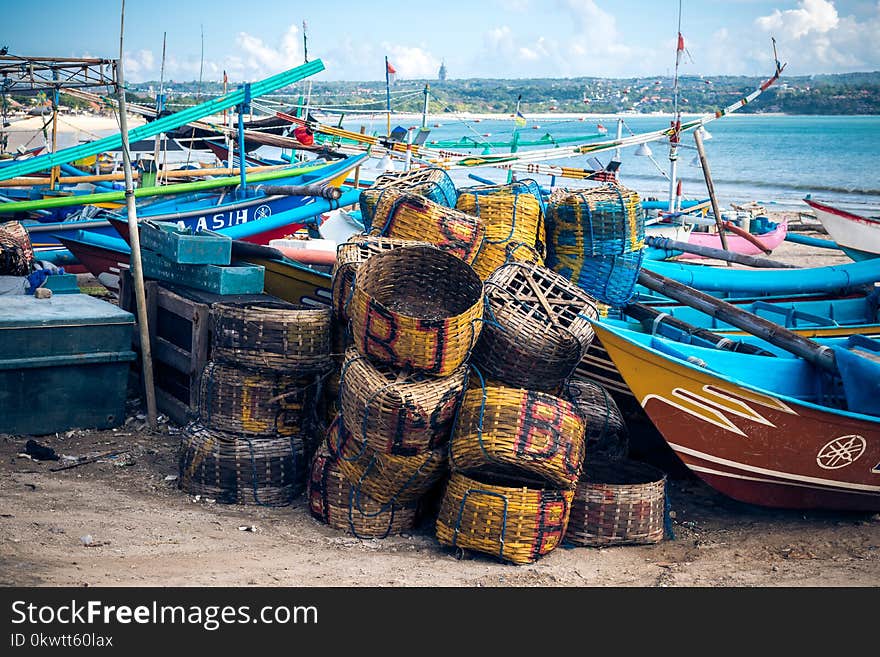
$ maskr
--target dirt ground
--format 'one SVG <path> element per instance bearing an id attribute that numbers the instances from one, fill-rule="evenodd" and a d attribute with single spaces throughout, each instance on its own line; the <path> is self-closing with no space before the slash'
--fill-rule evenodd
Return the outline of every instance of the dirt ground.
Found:
<path id="1" fill-rule="evenodd" d="M 364 541 L 333 530 L 310 517 L 304 494 L 287 508 L 218 505 L 180 492 L 176 483 L 179 428 L 165 423 L 157 434 L 148 432 L 132 404 L 126 426 L 106 431 L 74 431 L 38 439 L 62 455 L 85 456 L 120 450 L 122 454 L 68 470 L 51 472 L 65 461 L 37 462 L 22 455 L 26 437 L 0 435 L 0 585 L 125 586 L 613 586 L 880 586 L 880 514 L 778 511 L 741 504 L 720 495 L 697 480 L 677 473 L 668 485 L 674 537 L 655 545 L 602 548 L 560 548 L 529 566 L 506 565 L 474 552 L 462 555 L 437 543 L 429 520 L 411 535 Z M 816 266 L 846 261 L 838 254 L 787 243 L 771 256 L 782 261 Z"/>

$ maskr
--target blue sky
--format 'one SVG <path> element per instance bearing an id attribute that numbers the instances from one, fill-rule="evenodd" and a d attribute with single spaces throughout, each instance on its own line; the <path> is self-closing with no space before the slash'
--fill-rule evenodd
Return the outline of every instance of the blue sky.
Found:
<path id="1" fill-rule="evenodd" d="M 327 67 L 318 80 L 382 80 L 387 55 L 401 78 L 433 78 L 444 59 L 451 77 L 560 77 L 589 76 L 622 77 L 666 74 L 674 64 L 678 0 L 444 0 L 410 2 L 329 0 L 305 2 L 254 0 L 128 0 L 126 4 L 126 77 L 133 82 L 159 78 L 163 31 L 167 31 L 166 79 L 197 80 L 200 66 L 200 31 L 205 29 L 204 79 L 219 80 L 226 69 L 232 81 L 256 79 L 302 63 L 302 22 L 308 21 L 309 59 L 320 57 Z M 789 75 L 880 70 L 880 2 L 873 0 L 683 0 L 682 30 L 689 53 L 682 66 L 683 74 L 712 75 L 732 74 L 761 75 L 772 73 L 770 35 L 775 36 Z M 118 51 L 120 0 L 0 0 L 0 44 L 21 55 L 117 57 Z"/>

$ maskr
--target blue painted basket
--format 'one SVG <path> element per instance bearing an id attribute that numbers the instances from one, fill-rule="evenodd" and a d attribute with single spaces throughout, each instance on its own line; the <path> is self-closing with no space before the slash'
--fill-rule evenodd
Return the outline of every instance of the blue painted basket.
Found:
<path id="1" fill-rule="evenodd" d="M 580 259 L 560 259 L 553 251 L 548 255 L 547 266 L 552 269 L 602 303 L 613 306 L 623 306 L 633 297 L 639 273 L 644 256 L 644 248 L 640 250 L 617 255 L 609 255 L 587 256 Z"/>
<path id="2" fill-rule="evenodd" d="M 564 253 L 576 256 L 616 255 L 638 250 L 644 246 L 645 233 L 644 218 L 638 193 L 616 185 L 610 184 L 566 194 L 548 205 L 547 216 L 547 232 L 549 245 Z"/>

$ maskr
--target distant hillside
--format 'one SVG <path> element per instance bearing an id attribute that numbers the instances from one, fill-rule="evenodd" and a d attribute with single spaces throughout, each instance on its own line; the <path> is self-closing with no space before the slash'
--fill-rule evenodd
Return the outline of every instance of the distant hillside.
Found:
<path id="1" fill-rule="evenodd" d="M 522 96 L 522 112 L 580 112 L 613 113 L 632 111 L 643 113 L 673 111 L 672 79 L 667 77 L 614 79 L 585 77 L 554 79 L 484 79 L 414 80 L 398 81 L 392 85 L 392 110 L 421 112 L 423 103 L 422 89 L 426 83 L 430 84 L 430 111 L 512 112 L 518 96 Z M 784 77 L 755 102 L 741 109 L 740 113 L 779 112 L 794 114 L 880 114 L 880 72 Z M 680 79 L 682 110 L 686 112 L 710 112 L 728 105 L 757 87 L 764 78 L 740 76 L 684 77 Z M 341 106 L 360 109 L 385 109 L 385 82 L 337 82 L 315 81 L 312 87 L 312 105 L 318 107 Z M 194 104 L 199 86 L 197 82 L 172 82 L 165 85 L 170 94 L 170 106 Z M 132 91 L 145 99 L 151 97 L 158 87 L 157 81 L 132 85 Z M 295 103 L 301 90 L 301 85 L 273 95 L 272 99 Z M 201 86 L 202 97 L 222 93 L 222 84 L 205 81 Z"/>

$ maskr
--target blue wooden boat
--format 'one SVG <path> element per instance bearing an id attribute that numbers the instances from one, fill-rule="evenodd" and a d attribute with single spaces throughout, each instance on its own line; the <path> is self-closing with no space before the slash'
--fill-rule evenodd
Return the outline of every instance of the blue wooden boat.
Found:
<path id="1" fill-rule="evenodd" d="M 685 343 L 627 329 L 605 322 L 596 322 L 595 332 L 637 400 L 672 450 L 690 470 L 718 491 L 742 502 L 781 508 L 880 511 L 880 419 L 877 401 L 880 396 L 880 345 L 861 336 L 850 337 L 845 344 L 832 343 L 840 365 L 852 357 L 863 367 L 833 380 L 802 358 L 780 355 L 773 357 L 737 353 Z"/>
<path id="2" fill-rule="evenodd" d="M 220 232 L 231 227 L 280 214 L 312 203 L 316 199 L 299 196 L 271 196 L 264 193 L 259 184 L 250 188 L 253 195 L 246 198 L 240 198 L 232 191 L 215 191 L 173 196 L 138 205 L 138 217 L 159 221 L 175 221 L 183 228 L 190 228 L 194 230 L 212 230 Z M 126 217 L 125 213 L 99 212 L 93 218 L 58 222 L 24 222 L 25 227 L 28 231 L 35 249 L 47 248 L 56 249 L 60 246 L 57 237 L 70 236 L 81 230 L 112 236 L 117 234 L 109 222 L 108 217 Z M 348 173 L 365 159 L 367 155 L 358 155 L 328 163 L 310 163 L 306 166 L 291 168 L 290 176 L 273 180 L 273 184 L 286 185 L 302 185 L 320 183 L 341 184 Z"/>

